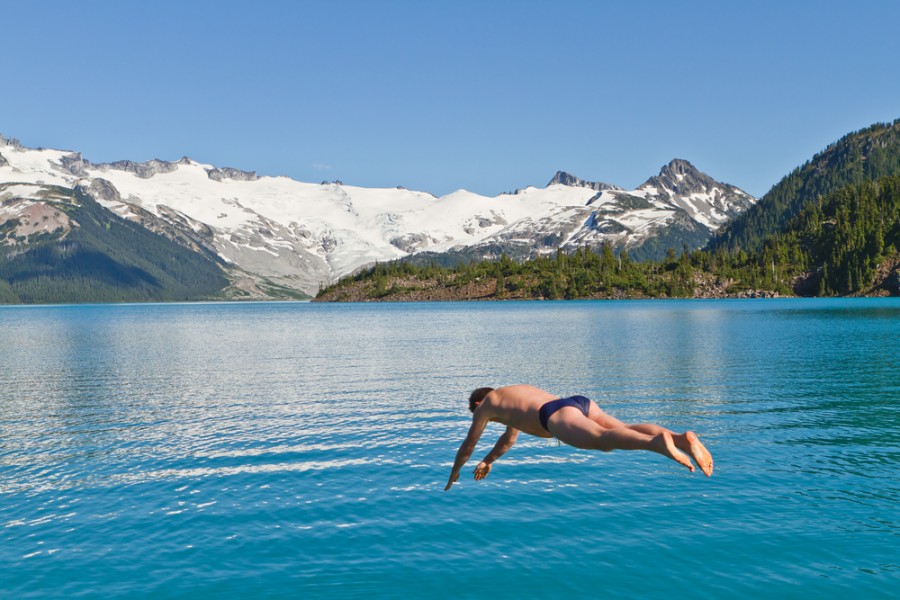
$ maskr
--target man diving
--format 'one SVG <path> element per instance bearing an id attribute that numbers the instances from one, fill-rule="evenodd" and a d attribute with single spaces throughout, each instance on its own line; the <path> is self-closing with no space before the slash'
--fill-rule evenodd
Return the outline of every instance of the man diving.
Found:
<path id="1" fill-rule="evenodd" d="M 508 427 L 488 454 L 475 468 L 474 477 L 478 481 L 487 477 L 493 463 L 513 446 L 520 432 L 544 438 L 556 437 L 561 441 L 576 448 L 599 450 L 606 452 L 614 450 L 650 450 L 676 461 L 693 472 L 695 469 L 688 455 L 708 477 L 713 473 L 713 459 L 696 435 L 690 431 L 678 434 L 654 424 L 641 424 L 627 425 L 602 411 L 596 403 L 583 396 L 560 398 L 531 385 L 514 385 L 494 389 L 489 387 L 475 389 L 469 399 L 469 408 L 473 415 L 473 422 L 458 452 L 445 490 L 449 490 L 458 479 L 462 468 L 471 456 L 488 422 L 498 422 Z"/>

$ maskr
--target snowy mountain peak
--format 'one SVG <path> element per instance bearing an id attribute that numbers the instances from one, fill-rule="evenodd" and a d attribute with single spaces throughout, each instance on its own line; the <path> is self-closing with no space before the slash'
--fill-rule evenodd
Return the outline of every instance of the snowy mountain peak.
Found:
<path id="1" fill-rule="evenodd" d="M 700 171 L 689 162 L 682 159 L 674 159 L 666 165 L 662 167 L 658 175 L 647 180 L 639 189 L 648 188 L 655 188 L 661 192 L 666 190 L 676 197 L 683 197 L 698 193 L 708 193 L 715 187 L 726 187 Z"/>
<path id="2" fill-rule="evenodd" d="M 593 182 L 584 180 L 564 171 L 558 171 L 547 185 L 548 187 L 552 185 L 563 185 L 573 187 L 582 187 L 592 189 L 596 191 L 611 190 L 616 190 L 623 189 L 614 185 L 601 182 Z"/>
<path id="3" fill-rule="evenodd" d="M 586 181 L 560 170 L 545 188 L 529 187 L 492 197 L 462 190 L 438 198 L 428 193 L 397 188 L 363 188 L 338 182 L 304 183 L 285 177 L 257 177 L 255 172 L 209 165 L 185 158 L 172 162 L 156 159 L 144 162 L 122 161 L 94 164 L 72 151 L 25 148 L 9 138 L 0 138 L 0 180 L 5 200 L 17 195 L 38 198 L 50 186 L 78 188 L 108 210 L 192 249 L 217 257 L 226 264 L 234 286 L 265 298 L 268 290 L 295 290 L 313 294 L 321 286 L 366 265 L 426 252 L 431 256 L 446 254 L 469 260 L 507 255 L 519 258 L 585 246 L 596 247 L 609 244 L 636 257 L 651 257 L 668 246 L 702 246 L 718 226 L 754 203 L 755 199 L 733 186 L 718 183 L 685 161 L 675 159 L 639 189 L 626 190 L 607 183 Z M 0 209 L 0 227 L 10 220 Z"/>

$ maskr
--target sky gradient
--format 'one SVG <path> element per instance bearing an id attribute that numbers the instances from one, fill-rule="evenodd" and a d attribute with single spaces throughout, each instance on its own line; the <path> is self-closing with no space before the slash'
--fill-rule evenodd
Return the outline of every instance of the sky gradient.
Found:
<path id="1" fill-rule="evenodd" d="M 489 196 L 529 185 L 544 186 L 557 170 L 629 188 L 636 187 L 674 157 L 686 159 L 711 176 L 760 197 L 784 175 L 845 134 L 875 123 L 900 119 L 900 1 L 818 2 L 427 2 L 225 2 L 13 2 L 3 7 L 3 90 L 0 94 L 0 133 L 30 146 L 77 150 L 93 162 L 182 158 L 314 182 L 339 179 L 346 184 L 373 187 L 403 186 L 442 195 L 461 188 Z"/>

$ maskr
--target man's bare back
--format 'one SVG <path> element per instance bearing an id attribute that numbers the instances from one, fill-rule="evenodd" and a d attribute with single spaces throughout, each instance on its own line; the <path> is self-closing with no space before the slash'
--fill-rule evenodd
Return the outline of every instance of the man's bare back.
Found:
<path id="1" fill-rule="evenodd" d="M 527 385 L 512 385 L 496 389 L 485 397 L 476 410 L 490 422 L 498 422 L 526 433 L 545 438 L 552 438 L 552 434 L 541 426 L 539 419 L 539 412 L 542 405 L 559 397 L 536 387 Z"/>
<path id="2" fill-rule="evenodd" d="M 689 455 L 708 477 L 713 471 L 712 457 L 693 432 L 678 434 L 657 425 L 647 424 L 627 425 L 602 411 L 594 402 L 582 396 L 562 398 L 539 388 L 528 385 L 513 385 L 496 389 L 482 388 L 475 390 L 470 398 L 470 409 L 473 413 L 473 421 L 468 433 L 456 456 L 446 490 L 458 479 L 462 467 L 472 454 L 488 422 L 498 422 L 507 426 L 506 430 L 486 457 L 475 469 L 475 480 L 487 477 L 493 462 L 511 448 L 521 432 L 544 438 L 556 437 L 567 444 L 580 448 L 607 451 L 621 449 L 654 451 L 681 464 L 693 472 L 694 468 Z"/>

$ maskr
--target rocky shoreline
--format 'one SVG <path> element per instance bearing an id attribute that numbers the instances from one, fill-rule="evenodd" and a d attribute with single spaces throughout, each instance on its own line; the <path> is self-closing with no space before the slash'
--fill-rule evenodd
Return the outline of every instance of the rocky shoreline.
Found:
<path id="1" fill-rule="evenodd" d="M 498 295 L 496 280 L 492 279 L 459 286 L 440 285 L 434 280 L 422 280 L 408 277 L 391 279 L 387 284 L 385 292 L 377 293 L 374 282 L 366 280 L 349 283 L 325 291 L 311 301 L 316 302 L 418 302 L 441 301 L 489 301 L 526 300 L 541 301 L 549 298 L 518 292 L 505 292 Z M 696 287 L 693 296 L 671 298 L 694 299 L 724 299 L 797 297 L 784 295 L 772 290 L 747 289 L 731 292 L 726 291 L 733 282 L 720 282 Z M 667 295 L 653 296 L 641 294 L 630 294 L 623 290 L 616 289 L 609 293 L 588 295 L 577 299 L 586 300 L 671 299 Z"/>
<path id="2" fill-rule="evenodd" d="M 497 280 L 493 278 L 482 278 L 466 284 L 456 285 L 435 278 L 425 279 L 409 276 L 391 278 L 386 282 L 381 282 L 379 289 L 373 279 L 346 281 L 323 291 L 311 301 L 316 302 L 405 302 L 460 301 L 547 300 L 551 299 L 527 293 L 530 285 L 524 285 L 514 291 L 506 290 L 498 295 Z M 577 298 L 596 300 L 671 299 L 755 299 L 813 297 L 806 282 L 809 276 L 792 281 L 792 288 L 800 293 L 784 294 L 773 290 L 759 289 L 733 289 L 737 282 L 730 279 L 721 279 L 705 274 L 694 274 L 694 290 L 691 296 L 652 296 L 632 293 L 616 288 L 607 293 L 598 293 Z M 900 255 L 882 264 L 877 270 L 872 286 L 852 296 L 861 297 L 875 297 L 900 296 Z"/>

